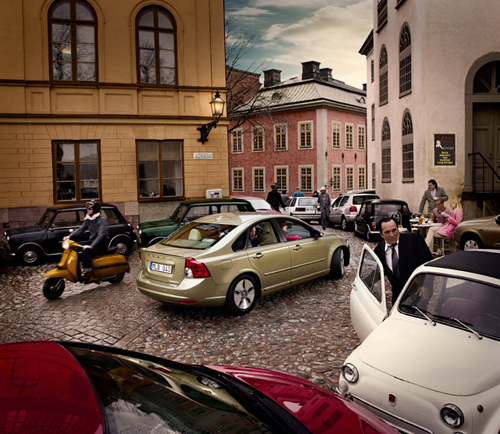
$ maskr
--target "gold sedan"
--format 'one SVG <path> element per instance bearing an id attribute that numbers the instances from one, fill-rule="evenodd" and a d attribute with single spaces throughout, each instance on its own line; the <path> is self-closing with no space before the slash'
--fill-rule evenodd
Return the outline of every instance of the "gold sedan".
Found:
<path id="1" fill-rule="evenodd" d="M 224 213 L 201 218 L 183 227 L 161 242 L 140 251 L 142 267 L 136 278 L 138 289 L 144 294 L 159 301 L 180 305 L 207 306 L 223 306 L 233 314 L 242 315 L 251 311 L 260 297 L 314 279 L 329 275 L 333 279 L 341 279 L 350 260 L 349 247 L 345 239 L 335 234 L 324 234 L 299 219 L 278 214 L 260 213 Z"/>

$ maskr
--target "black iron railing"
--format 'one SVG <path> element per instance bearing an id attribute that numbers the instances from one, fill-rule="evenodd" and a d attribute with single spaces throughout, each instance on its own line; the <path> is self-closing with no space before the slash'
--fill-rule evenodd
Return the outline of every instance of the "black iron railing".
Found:
<path id="1" fill-rule="evenodd" d="M 474 191 L 484 193 L 495 193 L 495 180 L 500 181 L 500 175 L 496 172 L 494 168 L 480 152 L 468 153 L 468 157 L 473 156 L 473 185 Z M 479 157 L 479 162 L 476 166 L 476 157 Z M 491 189 L 488 188 L 490 183 L 491 178 Z M 482 173 L 478 173 L 479 170 Z"/>

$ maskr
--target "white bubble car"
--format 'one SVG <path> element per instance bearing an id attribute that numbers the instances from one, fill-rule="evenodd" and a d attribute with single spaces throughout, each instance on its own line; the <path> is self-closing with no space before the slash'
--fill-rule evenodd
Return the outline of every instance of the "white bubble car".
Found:
<path id="1" fill-rule="evenodd" d="M 364 247 L 351 295 L 351 316 L 354 327 L 363 343 L 345 360 L 339 380 L 339 390 L 342 395 L 370 410 L 403 433 L 429 434 L 433 433 L 452 434 L 491 434 L 500 432 L 500 251 L 490 250 L 463 251 L 431 261 L 416 269 L 389 314 L 387 310 L 383 267 L 375 254 L 368 246 Z"/>

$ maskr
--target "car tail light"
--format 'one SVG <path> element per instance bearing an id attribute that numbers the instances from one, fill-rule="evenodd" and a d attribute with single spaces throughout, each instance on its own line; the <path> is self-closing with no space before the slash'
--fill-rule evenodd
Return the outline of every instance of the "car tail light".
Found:
<path id="1" fill-rule="evenodd" d="M 297 212 L 305 212 L 306 210 L 306 209 L 302 207 L 298 207 L 294 210 Z"/>
<path id="2" fill-rule="evenodd" d="M 376 223 L 377 222 L 373 221 L 371 223 L 372 230 L 376 230 Z"/>
<path id="3" fill-rule="evenodd" d="M 210 277 L 210 273 L 206 267 L 202 262 L 197 261 L 192 258 L 187 258 L 185 266 L 185 277 L 192 278 L 205 278 Z"/>
<path id="4" fill-rule="evenodd" d="M 356 207 L 357 206 L 350 206 L 349 211 L 351 213 L 356 213 L 358 211 Z"/>

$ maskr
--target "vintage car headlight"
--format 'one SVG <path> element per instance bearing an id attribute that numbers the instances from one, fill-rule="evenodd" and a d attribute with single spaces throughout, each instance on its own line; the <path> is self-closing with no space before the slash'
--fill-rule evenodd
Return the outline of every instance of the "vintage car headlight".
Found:
<path id="1" fill-rule="evenodd" d="M 353 364 L 349 363 L 346 363 L 342 368 L 342 375 L 347 382 L 351 384 L 355 384 L 358 380 L 359 378 L 359 374 L 357 369 Z"/>
<path id="2" fill-rule="evenodd" d="M 441 409 L 440 414 L 443 421 L 446 425 L 452 428 L 457 428 L 462 426 L 464 422 L 464 416 L 461 410 L 456 406 L 452 404 L 447 404 Z"/>

